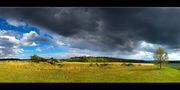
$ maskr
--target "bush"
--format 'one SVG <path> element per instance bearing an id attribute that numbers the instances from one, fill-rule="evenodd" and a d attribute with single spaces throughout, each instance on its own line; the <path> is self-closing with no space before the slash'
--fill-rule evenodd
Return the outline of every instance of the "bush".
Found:
<path id="1" fill-rule="evenodd" d="M 31 60 L 34 62 L 38 62 L 47 61 L 45 59 L 37 55 L 33 55 L 32 57 L 31 55 Z"/>
<path id="2" fill-rule="evenodd" d="M 89 66 L 93 66 L 93 63 L 90 63 Z"/>
<path id="3" fill-rule="evenodd" d="M 59 63 L 59 64 L 56 65 L 60 67 L 64 66 L 64 64 L 63 63 Z"/>
<path id="4" fill-rule="evenodd" d="M 98 62 L 97 64 L 96 62 L 96 66 L 99 66 Z"/>
<path id="5" fill-rule="evenodd" d="M 58 63 L 58 60 L 52 58 L 48 59 L 46 59 L 37 55 L 33 55 L 32 57 L 31 55 L 31 60 L 34 62 L 46 62 L 51 64 L 55 64 Z"/>
<path id="6" fill-rule="evenodd" d="M 56 60 L 48 60 L 47 62 L 51 64 L 55 64 L 59 62 Z"/>
<path id="7" fill-rule="evenodd" d="M 99 65 L 104 66 L 110 65 L 106 63 L 104 63 Z"/>
<path id="8" fill-rule="evenodd" d="M 131 63 L 129 63 L 125 66 L 135 66 Z"/>
<path id="9" fill-rule="evenodd" d="M 120 65 L 125 66 L 135 66 L 131 63 L 126 63 L 128 64 L 124 63 Z"/>

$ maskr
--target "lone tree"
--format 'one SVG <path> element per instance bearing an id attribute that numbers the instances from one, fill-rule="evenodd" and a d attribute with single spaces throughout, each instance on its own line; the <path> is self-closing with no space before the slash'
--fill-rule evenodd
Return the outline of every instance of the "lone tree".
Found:
<path id="1" fill-rule="evenodd" d="M 165 52 L 164 48 L 159 48 L 161 47 L 157 48 L 154 54 L 153 59 L 154 57 L 154 62 L 157 64 L 159 64 L 161 70 L 162 67 L 162 64 L 165 64 L 168 60 L 168 56 L 167 52 Z"/>

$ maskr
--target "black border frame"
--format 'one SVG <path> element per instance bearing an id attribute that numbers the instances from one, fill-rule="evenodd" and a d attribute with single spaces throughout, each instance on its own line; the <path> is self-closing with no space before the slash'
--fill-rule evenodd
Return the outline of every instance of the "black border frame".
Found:
<path id="1" fill-rule="evenodd" d="M 1 0 L 0 3 L 0 7 L 160 7 L 176 7 L 180 6 L 180 1 L 178 0 Z"/>
<path id="2" fill-rule="evenodd" d="M 3 0 L 5 1 L 0 1 L 0 7 L 180 7 L 180 1 L 164 0 L 163 1 L 143 0 L 103 0 L 99 1 L 95 0 L 71 0 L 73 1 L 67 0 L 62 1 L 58 0 L 33 0 Z M 80 90 L 78 89 L 87 90 L 133 90 L 155 90 L 168 89 L 172 90 L 178 88 L 178 85 L 180 85 L 180 83 L 0 83 L 0 88 L 2 88 L 5 90 L 13 89 L 22 90 Z"/>

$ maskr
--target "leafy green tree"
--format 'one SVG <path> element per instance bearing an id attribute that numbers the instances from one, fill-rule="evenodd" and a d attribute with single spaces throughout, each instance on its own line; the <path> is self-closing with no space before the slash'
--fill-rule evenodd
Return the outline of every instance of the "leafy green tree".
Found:
<path id="1" fill-rule="evenodd" d="M 157 48 L 154 54 L 153 59 L 154 57 L 154 62 L 157 64 L 159 64 L 161 70 L 162 67 L 162 64 L 164 64 L 168 61 L 169 57 L 168 59 L 168 53 L 163 49 L 165 48 L 159 48 L 161 47 Z"/>
<path id="2" fill-rule="evenodd" d="M 33 55 L 32 57 L 31 55 L 31 60 L 34 62 L 39 62 L 45 60 L 44 58 L 37 55 Z"/>

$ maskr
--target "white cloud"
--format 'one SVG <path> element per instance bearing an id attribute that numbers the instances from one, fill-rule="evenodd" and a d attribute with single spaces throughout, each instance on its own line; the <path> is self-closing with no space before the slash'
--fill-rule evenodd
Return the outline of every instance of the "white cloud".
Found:
<path id="1" fill-rule="evenodd" d="M 21 48 L 21 49 L 16 46 L 15 45 L 12 49 L 12 51 L 16 54 L 23 53 L 24 49 Z"/>
<path id="2" fill-rule="evenodd" d="M 16 39 L 15 36 L 11 36 L 5 35 L 4 36 L 0 36 L 0 38 L 8 41 L 15 44 L 19 44 L 19 40 Z"/>
<path id="3" fill-rule="evenodd" d="M 40 52 L 54 48 L 54 46 L 45 46 L 43 47 L 42 45 L 41 47 L 37 47 L 35 50 L 36 52 Z"/>
<path id="4" fill-rule="evenodd" d="M 8 19 L 6 20 L 9 25 L 12 25 L 18 27 L 18 26 L 22 26 L 26 25 L 26 23 L 12 19 Z"/>
<path id="5" fill-rule="evenodd" d="M 157 49 L 156 48 L 160 47 L 167 48 L 167 47 L 162 45 L 149 43 L 145 41 L 139 41 L 138 43 L 138 47 L 135 49 L 140 50 L 141 50 L 149 52 L 153 52 Z"/>
<path id="6" fill-rule="evenodd" d="M 4 46 L 0 46 L 0 48 L 6 48 Z"/>
<path id="7" fill-rule="evenodd" d="M 36 46 L 38 45 L 34 42 L 30 45 L 28 46 Z"/>
<path id="8" fill-rule="evenodd" d="M 39 36 L 35 31 L 31 31 L 28 33 L 24 33 L 20 39 L 17 39 L 16 36 L 17 36 L 21 33 L 14 33 L 14 31 L 10 30 L 0 30 L 0 58 L 14 57 L 16 55 L 24 52 L 25 50 L 21 48 L 18 47 L 22 45 L 25 46 L 36 46 L 38 45 L 34 42 L 38 40 L 43 40 L 41 36 L 40 38 L 40 34 Z"/>
<path id="9" fill-rule="evenodd" d="M 38 52 L 41 52 L 42 51 L 41 48 L 36 48 L 37 53 Z"/>
<path id="10" fill-rule="evenodd" d="M 180 60 L 180 56 L 179 58 L 180 54 L 180 53 L 172 53 L 168 55 L 170 59 L 171 58 L 173 60 Z"/>
<path id="11" fill-rule="evenodd" d="M 169 58 L 169 60 L 180 60 L 180 53 L 179 49 L 175 49 L 171 50 L 168 54 Z"/>
<path id="12" fill-rule="evenodd" d="M 135 59 L 146 60 L 152 60 L 153 54 L 152 52 L 142 51 L 137 51 L 137 52 L 133 54 L 128 56 L 130 60 L 131 59 Z"/>
<path id="13" fill-rule="evenodd" d="M 19 54 L 23 52 L 24 50 L 19 48 L 20 42 L 18 39 L 16 39 L 15 35 L 11 35 L 11 31 L 4 30 L 0 30 L 0 58 L 5 58 L 11 56 L 15 54 Z"/>
<path id="14" fill-rule="evenodd" d="M 46 58 L 52 58 L 50 57 L 57 58 L 62 58 L 60 59 L 64 58 L 68 58 L 78 56 L 92 56 L 92 55 L 80 53 L 70 53 L 66 52 L 64 53 L 56 53 L 44 54 L 40 54 L 40 56 L 42 56 Z"/>
<path id="15" fill-rule="evenodd" d="M 66 44 L 61 41 L 57 40 L 56 43 L 56 44 L 60 46 L 64 46 Z"/>
<path id="16" fill-rule="evenodd" d="M 20 40 L 22 45 L 27 46 L 38 46 L 37 41 L 42 41 L 51 43 L 55 44 L 53 43 L 61 45 L 65 45 L 63 42 L 55 40 L 56 39 L 51 39 L 44 36 L 42 36 L 36 32 L 35 31 L 31 31 L 28 33 L 24 33 L 21 39 Z"/>
<path id="17" fill-rule="evenodd" d="M 130 53 L 125 54 L 127 55 L 122 55 L 122 57 L 124 57 L 128 59 L 133 59 L 148 60 L 153 60 L 153 54 L 156 49 L 156 48 L 161 47 L 165 48 L 165 49 L 168 47 L 161 45 L 157 44 L 153 44 L 145 41 L 139 41 L 138 43 L 138 47 L 137 47 Z"/>
<path id="18" fill-rule="evenodd" d="M 22 38 L 21 39 L 21 44 L 25 46 L 37 46 L 37 44 L 35 42 L 35 37 L 36 39 L 39 35 L 34 31 L 30 31 L 29 33 L 24 33 Z"/>
<path id="19" fill-rule="evenodd" d="M 0 30 L 0 58 L 12 57 L 17 56 L 15 55 L 28 51 L 18 47 L 21 46 L 38 46 L 37 41 L 51 41 L 48 43 L 52 43 L 57 44 L 62 46 L 65 45 L 62 41 L 54 39 L 48 39 L 45 37 L 41 36 L 34 31 L 31 31 L 27 33 L 24 33 L 20 35 L 20 33 L 16 32 L 17 33 L 13 33 L 16 31 L 8 30 Z M 45 47 L 40 46 L 38 49 L 37 47 L 35 51 L 41 52 L 41 51 L 49 49 L 54 48 L 54 46 L 51 46 L 47 45 L 49 46 L 45 45 L 47 46 Z M 19 37 L 20 36 L 22 37 Z"/>

